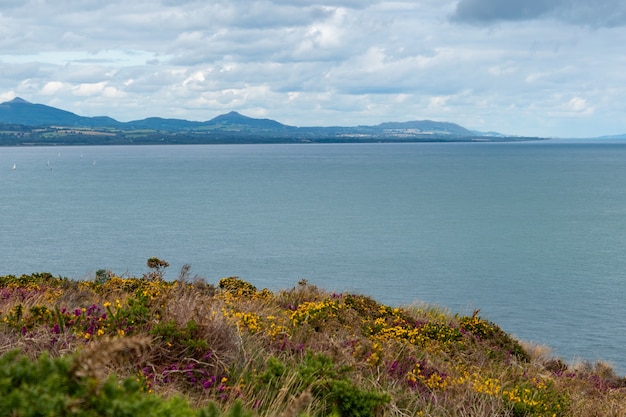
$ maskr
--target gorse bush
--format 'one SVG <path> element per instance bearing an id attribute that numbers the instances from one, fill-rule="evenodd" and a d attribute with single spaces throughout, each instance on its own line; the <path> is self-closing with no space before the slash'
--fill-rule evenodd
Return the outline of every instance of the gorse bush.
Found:
<path id="1" fill-rule="evenodd" d="M 486 342 L 492 354 L 497 354 L 501 352 L 512 354 L 520 360 L 525 361 L 529 361 L 529 356 L 524 350 L 521 345 L 507 334 L 497 325 L 481 318 L 477 315 L 478 310 L 470 317 L 467 316 L 460 318 L 459 323 L 461 330 L 469 332 L 481 341 Z"/>
<path id="2" fill-rule="evenodd" d="M 557 417 L 626 415 L 626 381 L 606 366 L 588 364 L 573 366 L 520 343 L 493 323 L 477 315 L 460 316 L 432 307 L 389 307 L 363 295 L 326 292 L 302 280 L 294 288 L 273 292 L 234 277 L 222 279 L 214 286 L 197 277 L 190 283 L 188 268 L 173 282 L 162 279 L 167 262 L 151 257 L 148 273 L 138 278 L 122 277 L 101 269 L 91 281 L 75 281 L 45 273 L 0 277 L 0 378 L 0 416 L 86 415 L 259 416 L 303 417 L 336 416 L 363 417 L 394 416 Z"/>

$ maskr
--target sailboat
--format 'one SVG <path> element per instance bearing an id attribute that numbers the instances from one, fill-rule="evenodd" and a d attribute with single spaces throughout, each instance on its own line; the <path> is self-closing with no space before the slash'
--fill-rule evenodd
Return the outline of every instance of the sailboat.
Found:
<path id="1" fill-rule="evenodd" d="M 15 170 L 17 169 L 16 164 L 13 164 L 13 165 L 12 169 Z"/>

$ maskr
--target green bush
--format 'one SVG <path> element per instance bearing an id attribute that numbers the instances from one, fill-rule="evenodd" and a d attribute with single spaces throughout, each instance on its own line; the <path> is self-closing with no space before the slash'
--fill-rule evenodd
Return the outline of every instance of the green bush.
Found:
<path id="1" fill-rule="evenodd" d="M 150 330 L 148 334 L 162 338 L 166 342 L 173 346 L 176 345 L 180 345 L 185 348 L 189 348 L 195 352 L 206 352 L 209 347 L 206 341 L 200 337 L 200 326 L 193 320 L 188 321 L 183 328 L 178 326 L 174 320 L 156 323 Z"/>
<path id="2" fill-rule="evenodd" d="M 322 391 L 336 413 L 343 417 L 368 417 L 376 415 L 376 411 L 392 399 L 388 394 L 371 391 L 365 391 L 360 389 L 346 380 L 330 380 Z"/>
<path id="3" fill-rule="evenodd" d="M 303 363 L 297 370 L 305 386 L 311 386 L 313 394 L 319 399 L 326 402 L 327 406 L 324 415 L 331 413 L 344 417 L 372 417 L 376 415 L 376 411 L 391 400 L 389 394 L 372 391 L 360 390 L 348 377 L 349 368 L 344 366 L 337 368 L 332 359 L 328 356 L 321 354 L 313 354 L 309 352 L 305 356 Z"/>
<path id="4" fill-rule="evenodd" d="M 98 381 L 92 378 L 78 377 L 72 373 L 73 358 L 67 357 L 52 358 L 45 353 L 33 361 L 17 352 L 13 351 L 0 357 L 0 417 L 37 417 L 54 416 L 97 417 L 103 416 L 120 417 L 196 417 L 218 417 L 222 415 L 215 405 L 211 404 L 202 409 L 193 409 L 186 401 L 179 397 L 163 398 L 145 391 L 146 386 L 141 378 L 132 377 L 120 380 L 112 376 L 104 381 Z M 234 404 L 227 416 L 232 417 L 248 416 L 239 402 Z"/>

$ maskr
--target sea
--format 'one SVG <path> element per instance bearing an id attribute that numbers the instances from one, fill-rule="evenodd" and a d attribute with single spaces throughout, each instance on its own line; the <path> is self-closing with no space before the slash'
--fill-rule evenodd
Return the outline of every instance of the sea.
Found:
<path id="1" fill-rule="evenodd" d="M 140 276 L 147 271 L 146 259 L 155 256 L 170 262 L 164 278 L 175 280 L 184 264 L 191 265 L 191 273 L 215 284 L 223 277 L 237 276 L 258 287 L 274 290 L 294 288 L 301 279 L 330 291 L 360 293 L 392 306 L 436 306 L 458 314 L 478 313 L 521 340 L 548 346 L 553 354 L 569 362 L 608 361 L 620 375 L 626 375 L 626 141 L 549 140 L 511 143 L 421 143 L 38 147 L 0 147 L 0 275 L 46 272 L 75 279 L 93 279 L 97 270 L 109 270 L 120 275 Z"/>

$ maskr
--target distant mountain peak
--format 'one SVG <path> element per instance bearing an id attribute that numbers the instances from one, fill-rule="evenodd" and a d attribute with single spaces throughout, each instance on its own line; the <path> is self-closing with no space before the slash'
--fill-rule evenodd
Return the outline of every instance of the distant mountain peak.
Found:
<path id="1" fill-rule="evenodd" d="M 259 119 L 246 116 L 235 111 L 231 111 L 225 114 L 222 114 L 206 122 L 207 124 L 214 125 L 240 125 L 253 126 L 259 128 L 281 128 L 285 126 L 280 123 L 270 119 Z"/>
<path id="2" fill-rule="evenodd" d="M 250 119 L 250 118 L 241 114 L 236 111 L 231 111 L 227 113 L 219 115 L 213 119 L 211 120 L 214 121 L 237 121 Z"/>
<path id="3" fill-rule="evenodd" d="M 23 99 L 19 97 L 14 97 L 16 98 L 4 103 L 19 104 L 33 104 L 29 102 L 28 101 Z"/>
<path id="4" fill-rule="evenodd" d="M 0 123 L 11 123 L 20 124 L 28 126 L 47 126 L 52 125 L 75 126 L 99 126 L 101 127 L 119 124 L 120 123 L 106 116 L 100 117 L 82 117 L 71 112 L 42 104 L 33 104 L 19 97 L 15 97 L 11 101 L 0 103 Z"/>

